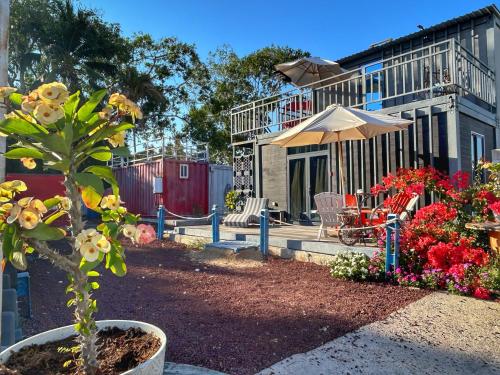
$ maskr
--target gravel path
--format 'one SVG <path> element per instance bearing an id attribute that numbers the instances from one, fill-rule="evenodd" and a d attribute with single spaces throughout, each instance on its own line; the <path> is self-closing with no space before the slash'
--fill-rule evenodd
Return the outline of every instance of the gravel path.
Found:
<path id="1" fill-rule="evenodd" d="M 295 374 L 398 374 L 500 374 L 500 304 L 441 293 L 433 293 L 392 314 L 386 319 L 368 325 L 306 353 L 292 356 L 262 371 L 259 375 Z"/>
<path id="2" fill-rule="evenodd" d="M 365 325 L 385 318 L 393 312 L 424 296 L 427 292 L 382 284 L 358 283 L 336 280 L 330 277 L 328 268 L 310 263 L 273 259 L 257 267 L 243 268 L 201 263 L 191 257 L 189 249 L 170 242 L 153 244 L 158 248 L 142 249 L 132 248 L 127 251 L 128 274 L 120 279 L 103 270 L 100 280 L 101 288 L 96 291 L 98 303 L 97 319 L 135 319 L 152 323 L 163 329 L 168 336 L 167 361 L 194 365 L 232 374 L 252 374 L 296 353 L 306 352 Z M 65 275 L 43 260 L 35 260 L 30 269 L 34 318 L 25 325 L 25 333 L 30 334 L 69 324 L 71 320 L 71 311 L 66 308 Z"/>

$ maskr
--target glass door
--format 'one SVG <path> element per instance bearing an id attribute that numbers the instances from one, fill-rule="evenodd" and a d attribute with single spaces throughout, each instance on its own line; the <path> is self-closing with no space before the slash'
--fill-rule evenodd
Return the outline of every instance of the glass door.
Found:
<path id="1" fill-rule="evenodd" d="M 320 156 L 314 156 L 309 158 L 309 205 L 308 209 L 309 217 L 312 221 L 318 221 L 320 220 L 319 216 L 312 212 L 316 210 L 316 206 L 314 200 L 315 195 L 322 192 L 329 191 L 329 180 L 328 155 L 322 155 Z"/>
<path id="2" fill-rule="evenodd" d="M 319 217 L 315 213 L 316 208 L 314 200 L 314 195 L 322 192 L 329 191 L 329 178 L 328 155 L 323 153 L 322 155 L 301 156 L 297 155 L 289 159 L 289 210 L 292 220 L 303 222 L 319 221 Z"/>

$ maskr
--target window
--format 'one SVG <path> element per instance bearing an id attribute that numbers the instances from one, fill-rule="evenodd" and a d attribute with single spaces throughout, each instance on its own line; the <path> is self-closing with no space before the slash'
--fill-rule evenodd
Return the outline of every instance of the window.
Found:
<path id="1" fill-rule="evenodd" d="M 382 96 L 381 98 L 382 91 L 382 87 L 384 78 L 384 74 L 381 70 L 383 69 L 383 65 L 382 61 L 375 61 L 362 67 L 365 78 L 364 87 L 365 85 L 365 96 L 364 100 L 366 104 L 363 109 L 372 111 L 382 109 Z"/>
<path id="2" fill-rule="evenodd" d="M 187 164 L 180 164 L 180 167 L 179 172 L 180 170 L 179 177 L 181 179 L 188 179 L 189 177 L 189 165 Z"/>
<path id="3" fill-rule="evenodd" d="M 485 158 L 485 136 L 471 131 L 471 154 L 472 170 L 474 174 L 479 161 Z M 482 181 L 484 178 L 484 174 L 480 176 Z"/>

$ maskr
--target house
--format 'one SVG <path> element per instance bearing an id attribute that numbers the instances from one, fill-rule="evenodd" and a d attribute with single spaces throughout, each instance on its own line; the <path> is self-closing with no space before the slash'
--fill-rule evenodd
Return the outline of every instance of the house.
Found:
<path id="1" fill-rule="evenodd" d="M 402 167 L 415 167 L 430 165 L 451 174 L 458 170 L 471 171 L 480 158 L 492 159 L 492 150 L 500 145 L 500 114 L 496 92 L 500 89 L 494 73 L 500 69 L 500 12 L 494 4 L 394 40 L 390 39 L 337 61 L 347 72 L 334 79 L 241 105 L 231 110 L 232 142 L 234 161 L 234 189 L 247 196 L 267 197 L 287 213 L 292 220 L 314 219 L 314 207 L 313 196 L 321 191 L 339 191 L 339 147 L 344 147 L 344 166 L 347 176 L 346 192 L 353 193 L 358 189 L 367 191 L 385 175 Z M 407 131 L 384 135 L 365 141 L 351 141 L 335 144 L 290 148 L 281 148 L 270 143 L 276 135 L 325 108 L 331 103 L 377 111 L 413 120 L 414 124 Z"/>

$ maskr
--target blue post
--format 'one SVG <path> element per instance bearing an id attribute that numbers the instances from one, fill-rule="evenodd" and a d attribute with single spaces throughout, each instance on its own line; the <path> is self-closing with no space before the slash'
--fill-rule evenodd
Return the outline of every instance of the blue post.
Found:
<path id="1" fill-rule="evenodd" d="M 392 224 L 387 224 L 386 227 L 386 249 L 385 270 L 386 274 L 390 271 L 390 267 L 392 262 L 391 260 L 392 254 Z M 389 221 L 392 215 L 388 215 L 388 219 Z"/>
<path id="2" fill-rule="evenodd" d="M 400 224 L 398 220 L 393 223 L 387 224 L 386 229 L 386 258 L 385 271 L 386 273 L 390 271 L 391 265 L 393 266 L 393 270 L 396 270 L 399 266 L 399 260 L 400 238 Z M 395 214 L 388 214 L 388 221 L 399 219 L 399 216 Z M 392 234 L 394 231 L 394 250 L 392 247 Z"/>
<path id="3" fill-rule="evenodd" d="M 215 243 L 220 241 L 219 224 L 219 216 L 218 212 L 217 205 L 214 204 L 212 208 L 212 215 L 213 213 L 212 220 L 212 242 Z"/>
<path id="4" fill-rule="evenodd" d="M 394 226 L 394 233 L 395 231 L 394 238 L 394 249 L 393 260 L 394 270 L 396 270 L 399 266 L 399 259 L 400 239 L 400 223 L 401 222 L 397 221 L 393 224 Z M 400 219 L 398 215 L 394 215 L 395 220 L 396 219 Z"/>
<path id="5" fill-rule="evenodd" d="M 264 258 L 267 257 L 269 242 L 269 213 L 268 209 L 262 209 L 260 213 L 260 249 Z"/>
<path id="6" fill-rule="evenodd" d="M 164 232 L 165 217 L 165 213 L 163 205 L 159 205 L 157 215 L 157 239 L 162 241 Z"/>

